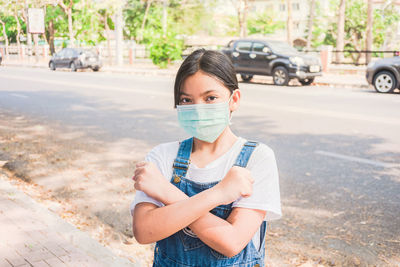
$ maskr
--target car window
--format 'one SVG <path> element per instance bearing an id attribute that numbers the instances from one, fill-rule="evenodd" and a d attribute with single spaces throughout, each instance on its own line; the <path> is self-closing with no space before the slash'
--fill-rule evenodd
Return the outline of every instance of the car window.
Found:
<path id="1" fill-rule="evenodd" d="M 66 56 L 65 55 L 65 49 L 63 49 L 57 53 L 57 56 L 62 57 Z"/>
<path id="2" fill-rule="evenodd" d="M 251 44 L 253 43 L 249 42 L 238 42 L 236 48 L 236 50 L 241 51 L 249 52 L 251 47 Z"/>
<path id="3" fill-rule="evenodd" d="M 290 53 L 298 53 L 298 52 L 295 48 L 291 46 L 287 43 L 286 42 L 274 41 L 269 41 L 268 43 L 269 45 L 274 51 L 275 52 L 283 54 Z"/>
<path id="4" fill-rule="evenodd" d="M 66 57 L 68 58 L 73 57 L 74 53 L 72 49 L 68 49 L 66 52 Z"/>
<path id="5" fill-rule="evenodd" d="M 261 43 L 254 43 L 252 49 L 255 52 L 266 53 L 270 53 L 270 49 L 268 47 Z"/>

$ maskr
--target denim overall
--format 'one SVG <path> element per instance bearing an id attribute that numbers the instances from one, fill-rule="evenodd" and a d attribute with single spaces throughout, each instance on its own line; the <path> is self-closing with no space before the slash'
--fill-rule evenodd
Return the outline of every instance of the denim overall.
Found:
<path id="1" fill-rule="evenodd" d="M 264 220 L 260 228 L 260 241 L 261 247 L 258 251 L 251 240 L 244 249 L 238 254 L 230 258 L 223 255 L 209 247 L 204 243 L 187 227 L 168 237 L 157 242 L 154 251 L 154 260 L 153 267 L 199 266 L 200 267 L 211 266 L 215 267 L 224 266 L 228 266 L 253 267 L 264 266 L 265 243 L 266 223 Z M 197 183 L 185 178 L 189 166 L 192 147 L 193 138 L 190 138 L 180 143 L 178 154 L 173 165 L 173 174 L 171 180 L 173 184 L 190 197 L 216 185 L 219 182 L 203 183 Z M 246 142 L 236 160 L 235 166 L 246 167 L 249 159 L 254 149 L 258 144 L 255 142 Z M 211 213 L 223 219 L 227 219 L 232 209 L 232 203 L 227 205 L 221 205 L 211 210 Z"/>

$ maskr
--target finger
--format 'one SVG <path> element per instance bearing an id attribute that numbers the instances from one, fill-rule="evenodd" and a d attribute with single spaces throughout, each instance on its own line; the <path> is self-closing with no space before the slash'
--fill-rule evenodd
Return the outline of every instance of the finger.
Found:
<path id="1" fill-rule="evenodd" d="M 140 162 L 139 162 L 136 164 L 136 168 L 144 167 L 147 163 L 148 162 L 142 161 Z"/>

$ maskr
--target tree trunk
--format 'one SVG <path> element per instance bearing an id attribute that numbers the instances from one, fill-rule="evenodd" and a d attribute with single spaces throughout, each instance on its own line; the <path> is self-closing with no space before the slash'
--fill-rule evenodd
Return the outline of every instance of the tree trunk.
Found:
<path id="1" fill-rule="evenodd" d="M 112 65 L 112 56 L 111 51 L 110 36 L 109 31 L 110 33 L 110 28 L 108 24 L 108 15 L 106 11 L 104 17 L 104 18 L 106 34 L 107 44 L 107 53 L 109 64 Z"/>
<path id="2" fill-rule="evenodd" d="M 17 46 L 19 58 L 20 60 L 22 57 L 21 51 L 20 38 L 21 26 L 17 14 L 15 14 L 14 17 L 17 23 Z"/>
<path id="3" fill-rule="evenodd" d="M 306 49 L 307 51 L 310 50 L 311 46 L 311 44 L 313 33 L 314 15 L 316 2 L 315 0 L 311 0 L 310 7 L 309 19 L 308 24 L 308 31 L 307 42 Z"/>
<path id="4" fill-rule="evenodd" d="M 53 20 L 50 20 L 48 25 L 49 29 L 48 27 L 49 34 L 48 43 L 49 43 L 50 51 L 51 55 L 54 55 L 55 51 L 54 40 L 54 24 Z"/>
<path id="5" fill-rule="evenodd" d="M 163 14 L 162 23 L 163 35 L 165 38 L 167 31 L 167 0 L 163 0 Z"/>
<path id="6" fill-rule="evenodd" d="M 293 26 L 292 19 L 292 5 L 291 0 L 286 0 L 287 6 L 287 27 L 286 25 L 287 33 L 287 42 L 291 45 L 293 44 L 292 35 L 292 30 Z"/>
<path id="7" fill-rule="evenodd" d="M 239 2 L 239 3 L 237 7 L 236 6 L 238 15 L 239 31 L 240 37 L 243 38 L 247 36 L 247 20 L 248 4 L 248 0 L 238 0 Z"/>
<path id="8" fill-rule="evenodd" d="M 152 3 L 152 0 L 148 0 L 146 3 L 146 7 L 145 12 L 142 23 L 141 28 L 139 35 L 139 38 L 138 36 L 137 41 L 139 41 L 139 42 L 143 40 L 143 34 L 145 25 L 147 18 L 151 3 Z"/>
<path id="9" fill-rule="evenodd" d="M 371 51 L 372 50 L 373 38 L 373 31 L 372 33 L 373 27 L 373 0 L 368 0 L 367 18 L 367 22 L 366 35 L 367 33 L 366 40 L 366 49 L 367 51 Z M 371 60 L 371 53 L 366 52 L 366 63 L 368 64 Z"/>
<path id="10" fill-rule="evenodd" d="M 341 0 L 340 2 L 338 15 L 338 19 L 337 28 L 338 28 L 337 39 L 336 51 L 343 51 L 344 49 L 344 38 L 345 18 L 345 0 Z M 341 63 L 343 59 L 343 53 L 341 52 L 337 52 L 336 55 L 336 61 L 337 63 Z"/>
<path id="11" fill-rule="evenodd" d="M 69 40 L 70 38 L 70 46 L 73 47 L 75 46 L 75 42 L 73 32 L 72 15 L 72 8 L 68 8 L 67 12 L 68 20 Z"/>
<path id="12" fill-rule="evenodd" d="M 2 29 L 3 35 L 5 42 L 5 50 L 4 52 L 6 57 L 8 57 L 8 48 L 9 44 L 8 37 L 6 32 L 5 23 L 1 20 L 0 19 L 0 24 L 2 24 Z"/>

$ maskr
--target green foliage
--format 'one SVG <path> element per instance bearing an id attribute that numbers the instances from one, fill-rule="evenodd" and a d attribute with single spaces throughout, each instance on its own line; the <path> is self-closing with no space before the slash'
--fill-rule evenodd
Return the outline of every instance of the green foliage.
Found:
<path id="1" fill-rule="evenodd" d="M 247 23 L 248 33 L 249 35 L 254 34 L 270 34 L 274 33 L 278 30 L 283 29 L 285 29 L 285 23 L 286 22 L 277 20 L 276 16 L 267 11 L 262 13 L 257 13 L 254 15 L 248 18 Z"/>
<path id="2" fill-rule="evenodd" d="M 54 33 L 55 37 L 67 37 L 68 35 L 68 23 L 66 14 L 63 12 L 60 6 L 47 5 L 46 8 L 45 24 L 46 28 L 46 34 L 48 39 L 49 37 L 49 22 L 53 20 Z"/>
<path id="3" fill-rule="evenodd" d="M 176 34 L 169 32 L 165 37 L 160 34 L 153 36 L 149 45 L 150 55 L 152 62 L 162 68 L 166 68 L 172 61 L 181 59 L 181 55 L 183 50 L 183 40 L 176 38 Z"/>

